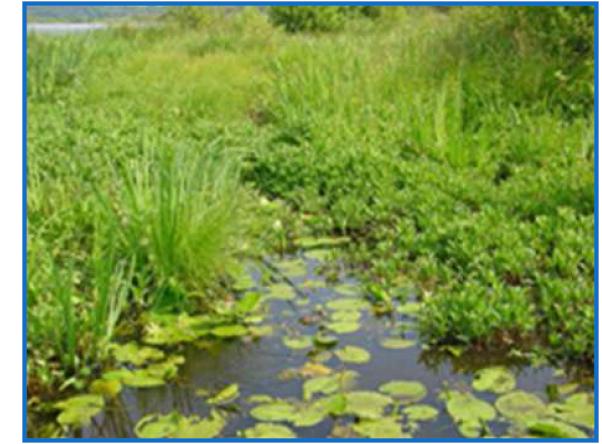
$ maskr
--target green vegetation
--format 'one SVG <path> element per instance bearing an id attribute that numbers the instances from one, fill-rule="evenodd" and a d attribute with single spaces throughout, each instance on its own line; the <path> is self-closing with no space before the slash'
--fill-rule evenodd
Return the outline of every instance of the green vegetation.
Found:
<path id="1" fill-rule="evenodd" d="M 421 8 L 284 6 L 266 9 L 170 8 L 155 27 L 117 26 L 93 33 L 59 36 L 29 35 L 27 59 L 28 125 L 28 265 L 27 312 L 28 394 L 33 403 L 87 390 L 57 405 L 63 427 L 85 425 L 124 387 L 156 387 L 174 379 L 185 358 L 167 352 L 179 344 L 256 338 L 272 334 L 261 307 L 269 301 L 301 306 L 306 290 L 332 284 L 337 296 L 320 306 L 319 331 L 304 335 L 290 330 L 277 341 L 289 353 L 315 352 L 360 368 L 377 359 L 373 352 L 345 343 L 330 352 L 323 350 L 361 330 L 367 312 L 417 321 L 422 344 L 457 355 L 470 349 L 579 365 L 586 373 L 592 369 L 594 346 L 594 232 L 593 9 L 589 7 L 487 7 Z M 390 408 L 420 401 L 428 391 L 419 381 L 392 381 L 378 393 L 361 389 L 343 394 L 342 373 L 324 373 L 306 381 L 304 403 L 275 399 L 252 409 L 260 423 L 239 433 L 249 437 L 296 436 L 280 420 L 303 428 L 333 415 L 353 414 L 362 421 L 332 436 L 403 437 L 419 422 L 437 416 L 429 405 L 402 413 L 408 421 L 402 428 Z M 495 407 L 513 423 L 517 402 L 547 407 L 509 433 L 549 436 L 582 436 L 571 424 L 589 429 L 590 399 L 571 398 L 546 406 L 537 396 L 514 390 L 515 378 L 504 366 L 483 369 L 474 376 L 473 389 L 499 394 Z M 239 401 L 239 386 L 234 382 L 211 395 L 215 409 L 205 418 L 177 413 L 144 417 L 134 431 L 139 437 L 218 437 L 227 421 L 222 404 Z M 486 423 L 498 415 L 494 407 L 469 392 L 450 390 L 441 398 L 462 435 L 490 435 Z M 318 262 L 327 282 L 306 281 L 307 263 L 298 259 L 269 262 L 264 256 L 299 249 Z M 394 326 L 379 342 L 389 353 L 401 353 L 419 342 Z M 349 284 L 336 284 L 340 270 L 330 259 L 341 257 L 363 284 L 365 292 Z M 249 274 L 249 263 L 262 267 L 261 283 Z M 328 370 L 314 365 L 305 372 Z"/>

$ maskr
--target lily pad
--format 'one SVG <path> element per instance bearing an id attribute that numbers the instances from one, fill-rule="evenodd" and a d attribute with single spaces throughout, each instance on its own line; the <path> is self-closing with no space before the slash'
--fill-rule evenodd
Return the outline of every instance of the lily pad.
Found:
<path id="1" fill-rule="evenodd" d="M 417 381 L 407 380 L 395 380 L 384 384 L 379 387 L 379 391 L 392 396 L 403 404 L 411 403 L 419 401 L 427 395 L 427 389 L 423 384 Z"/>
<path id="2" fill-rule="evenodd" d="M 376 419 L 380 418 L 384 415 L 384 411 L 387 406 L 393 403 L 393 399 L 390 397 L 374 391 L 353 391 L 345 394 L 346 405 L 345 408 L 345 412 L 349 414 L 355 415 L 361 418 L 370 419 Z"/>
<path id="3" fill-rule="evenodd" d="M 369 302 L 363 299 L 359 298 L 339 298 L 331 300 L 326 303 L 326 307 L 331 310 L 338 311 L 354 311 L 366 309 L 370 307 Z"/>
<path id="4" fill-rule="evenodd" d="M 318 333 L 314 338 L 314 343 L 317 345 L 325 347 L 334 346 L 338 342 L 338 338 L 335 336 L 322 333 Z"/>
<path id="5" fill-rule="evenodd" d="M 259 326 L 249 326 L 248 331 L 252 336 L 257 337 L 261 337 L 270 336 L 272 335 L 274 330 L 272 326 L 270 325 L 263 325 Z"/>
<path id="6" fill-rule="evenodd" d="M 133 371 L 126 376 L 122 379 L 122 383 L 127 386 L 138 388 L 149 388 L 161 386 L 165 384 L 165 380 L 161 377 L 150 374 L 144 369 L 143 369 Z"/>
<path id="7" fill-rule="evenodd" d="M 257 404 L 273 402 L 275 400 L 272 396 L 264 394 L 254 394 L 246 398 L 246 401 L 251 404 Z"/>
<path id="8" fill-rule="evenodd" d="M 268 286 L 268 292 L 267 296 L 269 299 L 284 300 L 293 300 L 296 295 L 294 289 L 290 285 L 283 283 L 276 283 Z"/>
<path id="9" fill-rule="evenodd" d="M 383 339 L 380 344 L 383 348 L 392 349 L 404 349 L 413 347 L 417 341 L 403 338 L 388 337 Z"/>
<path id="10" fill-rule="evenodd" d="M 235 400 L 239 395 L 239 385 L 234 383 L 227 386 L 219 392 L 213 397 L 207 400 L 207 403 L 212 404 L 217 404 L 221 405 L 229 403 Z"/>
<path id="11" fill-rule="evenodd" d="M 276 267 L 285 275 L 290 278 L 299 277 L 305 275 L 307 271 L 306 265 L 304 261 L 300 259 L 295 259 L 291 260 L 285 260 L 275 263 Z"/>
<path id="12" fill-rule="evenodd" d="M 310 404 L 302 404 L 298 406 L 297 411 L 295 416 L 292 420 L 293 425 L 296 427 L 311 427 L 316 425 L 323 421 L 329 413 L 325 406 L 319 403 L 314 403 Z"/>
<path id="13" fill-rule="evenodd" d="M 344 296 L 348 296 L 351 297 L 355 296 L 359 296 L 361 293 L 359 286 L 357 284 L 345 283 L 341 283 L 343 284 L 336 285 L 334 288 L 335 291 L 340 294 Z"/>
<path id="14" fill-rule="evenodd" d="M 484 423 L 494 419 L 496 415 L 495 409 L 490 404 L 483 400 L 477 398 L 472 394 L 468 392 L 450 391 L 445 394 L 446 402 L 446 409 L 457 425 L 460 433 L 466 437 L 478 437 L 484 434 Z"/>
<path id="15" fill-rule="evenodd" d="M 233 285 L 234 290 L 239 291 L 243 291 L 252 288 L 256 286 L 256 284 L 251 274 L 245 270 L 241 270 L 235 277 L 235 281 Z"/>
<path id="16" fill-rule="evenodd" d="M 495 366 L 482 369 L 476 372 L 472 384 L 473 388 L 478 391 L 489 391 L 498 394 L 505 393 L 514 389 L 516 385 L 516 380 L 511 371 L 504 367 L 500 366 Z"/>
<path id="17" fill-rule="evenodd" d="M 527 430 L 532 434 L 540 437 L 551 438 L 587 438 L 587 435 L 577 428 L 563 422 L 551 419 L 543 419 L 545 420 L 532 421 L 527 424 Z"/>
<path id="18" fill-rule="evenodd" d="M 418 314 L 422 307 L 422 304 L 421 304 L 417 302 L 408 302 L 406 303 L 398 306 L 396 310 L 399 313 L 407 315 L 413 315 L 411 316 Z"/>
<path id="19" fill-rule="evenodd" d="M 552 413 L 552 415 L 566 422 L 591 429 L 594 429 L 595 419 L 595 412 L 593 400 L 591 395 L 586 393 L 577 393 L 567 398 L 564 403 L 557 403 L 551 404 L 548 410 Z"/>
<path id="20" fill-rule="evenodd" d="M 542 418 L 546 413 L 546 406 L 540 398 L 533 394 L 521 390 L 517 390 L 512 392 L 505 394 L 498 398 L 495 404 L 498 411 L 505 417 L 513 422 L 524 423 Z"/>
<path id="21" fill-rule="evenodd" d="M 273 422 L 290 421 L 294 419 L 296 414 L 296 407 L 291 403 L 281 400 L 277 400 L 269 403 L 263 403 L 251 409 L 250 414 L 252 417 L 259 421 Z"/>
<path id="22" fill-rule="evenodd" d="M 257 292 L 246 292 L 242 298 L 237 301 L 235 305 L 235 309 L 238 313 L 245 314 L 249 313 L 255 310 L 258 306 L 261 300 L 261 294 Z"/>
<path id="23" fill-rule="evenodd" d="M 343 390 L 351 387 L 354 383 L 358 375 L 355 371 L 347 370 L 331 375 L 312 378 L 304 382 L 303 387 L 303 396 L 306 401 L 312 398 L 314 394 L 331 394 L 339 390 Z"/>
<path id="24" fill-rule="evenodd" d="M 295 350 L 300 350 L 312 347 L 312 338 L 309 336 L 298 336 L 294 337 L 290 336 L 286 336 L 282 338 L 282 340 L 284 345 L 289 348 Z"/>
<path id="25" fill-rule="evenodd" d="M 332 313 L 330 317 L 331 320 L 337 322 L 355 322 L 360 320 L 361 316 L 361 311 L 354 311 L 340 310 Z"/>
<path id="26" fill-rule="evenodd" d="M 160 350 L 152 347 L 144 346 L 140 346 L 133 341 L 125 344 L 111 344 L 110 347 L 112 354 L 117 361 L 121 363 L 130 363 L 137 366 L 142 365 L 149 361 L 156 361 L 164 358 L 164 353 Z"/>
<path id="27" fill-rule="evenodd" d="M 114 398 L 121 392 L 122 386 L 121 382 L 117 379 L 109 380 L 102 378 L 96 380 L 92 382 L 90 386 L 90 390 L 92 393 L 101 395 L 107 398 Z"/>
<path id="28" fill-rule="evenodd" d="M 357 423 L 353 424 L 352 427 L 353 431 L 359 435 L 368 438 L 408 438 L 410 436 L 402 432 L 401 427 L 394 417 L 383 417 L 385 418 L 371 419 L 363 419 Z"/>
<path id="29" fill-rule="evenodd" d="M 267 438 L 297 438 L 296 434 L 289 428 L 283 425 L 271 423 L 258 423 L 253 427 L 247 429 L 243 431 L 243 436 L 246 438 L 260 439 Z"/>
<path id="30" fill-rule="evenodd" d="M 310 237 L 299 237 L 295 242 L 296 245 L 303 249 L 309 249 L 319 247 L 334 247 L 342 245 L 347 243 L 351 240 L 346 237 L 316 237 L 318 238 Z"/>
<path id="31" fill-rule="evenodd" d="M 60 401 L 53 405 L 62 411 L 58 416 L 57 420 L 60 424 L 81 427 L 89 425 L 93 416 L 101 412 L 105 404 L 102 396 L 97 394 L 85 394 L 74 396 L 70 398 Z"/>
<path id="32" fill-rule="evenodd" d="M 403 412 L 407 417 L 410 422 L 423 421 L 427 421 L 435 419 L 438 416 L 439 412 L 436 408 L 426 404 L 417 404 L 406 407 Z"/>
<path id="33" fill-rule="evenodd" d="M 320 363 L 308 361 L 300 368 L 298 372 L 300 376 L 305 377 L 309 377 L 326 376 L 332 374 L 332 369 Z"/>
<path id="34" fill-rule="evenodd" d="M 226 423 L 224 417 L 215 411 L 211 411 L 211 417 L 202 419 L 195 415 L 189 417 L 185 417 L 176 412 L 165 415 L 152 414 L 144 417 L 135 425 L 135 434 L 140 438 L 152 439 L 155 438 L 213 438 L 219 435 Z"/>
<path id="35" fill-rule="evenodd" d="M 325 324 L 326 328 L 338 334 L 344 334 L 351 333 L 355 332 L 360 329 L 360 324 L 357 322 L 340 321 L 342 322 L 330 322 Z"/>
<path id="36" fill-rule="evenodd" d="M 361 364 L 369 362 L 371 357 L 369 352 L 359 347 L 348 345 L 334 352 L 337 357 L 342 361 L 348 363 Z"/>
<path id="37" fill-rule="evenodd" d="M 231 325 L 225 325 L 213 328 L 210 333 L 214 335 L 221 338 L 230 338 L 243 336 L 247 335 L 248 331 L 246 327 L 242 325 L 236 324 Z"/>

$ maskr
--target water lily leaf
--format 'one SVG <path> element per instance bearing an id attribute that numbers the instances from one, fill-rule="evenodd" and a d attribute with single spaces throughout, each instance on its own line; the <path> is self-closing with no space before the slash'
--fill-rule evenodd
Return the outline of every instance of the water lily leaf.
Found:
<path id="1" fill-rule="evenodd" d="M 477 437 L 482 435 L 484 430 L 484 423 L 495 418 L 496 414 L 495 409 L 487 402 L 477 398 L 469 392 L 450 391 L 445 394 L 447 411 L 458 426 L 458 429 L 463 436 L 470 437 Z"/>
<path id="2" fill-rule="evenodd" d="M 496 366 L 494 367 L 484 368 L 475 373 L 472 385 L 475 390 L 480 391 L 489 391 L 497 394 L 501 394 L 513 390 L 516 385 L 516 380 L 511 371 L 504 367 L 500 366 Z"/>
<path id="3" fill-rule="evenodd" d="M 306 265 L 304 261 L 300 259 L 295 259 L 291 260 L 285 260 L 275 263 L 276 267 L 285 275 L 290 278 L 300 277 L 306 274 L 307 269 Z"/>
<path id="4" fill-rule="evenodd" d="M 239 385 L 235 383 L 227 386 L 219 392 L 213 397 L 207 400 L 207 403 L 212 404 L 217 404 L 221 405 L 229 403 L 235 400 L 239 395 Z"/>
<path id="5" fill-rule="evenodd" d="M 414 315 L 418 314 L 422 307 L 422 304 L 417 302 L 408 302 L 406 303 L 398 306 L 396 310 L 398 313 L 408 315 Z"/>
<path id="6" fill-rule="evenodd" d="M 355 296 L 360 296 L 361 292 L 359 286 L 354 284 L 348 283 L 344 283 L 337 285 L 334 287 L 334 291 L 344 296 L 352 297 Z"/>
<path id="7" fill-rule="evenodd" d="M 273 402 L 275 400 L 272 396 L 264 394 L 255 394 L 248 397 L 247 397 L 246 401 L 251 404 L 257 404 Z"/>
<path id="8" fill-rule="evenodd" d="M 235 277 L 235 281 L 233 285 L 234 290 L 238 291 L 242 291 L 247 290 L 256 286 L 256 284 L 251 274 L 245 270 L 240 271 Z"/>
<path id="9" fill-rule="evenodd" d="M 332 374 L 332 369 L 320 363 L 311 362 L 307 361 L 299 370 L 299 374 L 303 377 L 309 377 L 326 376 Z"/>
<path id="10" fill-rule="evenodd" d="M 331 300 L 326 303 L 326 308 L 336 311 L 354 311 L 366 309 L 370 307 L 369 302 L 363 299 L 359 298 L 348 298 L 340 298 Z"/>
<path id="11" fill-rule="evenodd" d="M 109 347 L 115 359 L 121 363 L 131 363 L 134 365 L 139 366 L 144 364 L 148 361 L 156 361 L 164 358 L 164 354 L 161 350 L 151 347 L 143 346 L 141 347 L 134 342 L 129 342 L 125 344 L 111 344 Z"/>
<path id="12" fill-rule="evenodd" d="M 181 416 L 176 412 L 165 415 L 150 414 L 143 417 L 140 420 L 136 425 L 134 430 L 137 437 L 150 439 L 157 438 L 163 438 L 172 436 L 176 433 Z"/>
<path id="13" fill-rule="evenodd" d="M 530 433 L 539 437 L 552 438 L 587 438 L 587 435 L 577 428 L 568 424 L 556 420 L 548 419 L 543 419 L 545 420 L 532 421 L 527 424 L 527 429 Z"/>
<path id="14" fill-rule="evenodd" d="M 189 417 L 185 417 L 176 412 L 165 415 L 150 414 L 144 417 L 135 425 L 135 432 L 138 437 L 150 439 L 155 438 L 213 438 L 219 435 L 226 423 L 224 417 L 215 411 L 211 411 L 211 418 L 200 419 L 196 414 Z"/>
<path id="15" fill-rule="evenodd" d="M 261 337 L 270 336 L 272 335 L 274 330 L 272 326 L 270 325 L 264 325 L 260 326 L 252 326 L 248 328 L 248 331 L 252 336 L 257 337 Z"/>
<path id="16" fill-rule="evenodd" d="M 335 336 L 326 334 L 319 332 L 314 337 L 314 343 L 317 345 L 325 347 L 334 346 L 338 342 L 338 338 Z"/>
<path id="17" fill-rule="evenodd" d="M 227 325 L 216 327 L 211 330 L 211 334 L 218 337 L 223 338 L 230 338 L 244 336 L 249 332 L 246 327 L 242 325 L 236 324 L 231 325 Z"/>
<path id="18" fill-rule="evenodd" d="M 309 355 L 312 360 L 312 361 L 317 362 L 323 363 L 328 361 L 332 358 L 333 354 L 329 351 L 325 350 L 312 350 L 309 354 Z"/>
<path id="19" fill-rule="evenodd" d="M 355 415 L 361 418 L 372 419 L 378 419 L 384 415 L 384 409 L 389 405 L 393 403 L 393 399 L 390 397 L 377 392 L 369 391 L 353 391 L 345 394 L 345 398 L 346 402 L 345 413 Z"/>
<path id="20" fill-rule="evenodd" d="M 498 398 L 495 404 L 498 411 L 505 417 L 513 422 L 524 423 L 530 421 L 539 419 L 546 414 L 546 406 L 540 398 L 533 394 L 528 393 L 521 390 L 518 390 L 505 394 Z"/>
<path id="21" fill-rule="evenodd" d="M 325 406 L 319 403 L 314 404 L 303 404 L 298 406 L 297 411 L 295 417 L 291 421 L 295 427 L 311 427 L 318 424 L 323 421 L 328 414 L 329 413 Z"/>
<path id="22" fill-rule="evenodd" d="M 288 402 L 280 400 L 268 403 L 263 403 L 251 409 L 250 414 L 252 417 L 259 421 L 273 422 L 290 421 L 294 419 L 296 414 L 296 406 Z"/>
<path id="23" fill-rule="evenodd" d="M 257 292 L 247 292 L 242 298 L 237 301 L 235 305 L 235 309 L 238 313 L 245 314 L 249 313 L 255 310 L 258 306 L 261 300 L 261 294 Z"/>
<path id="24" fill-rule="evenodd" d="M 357 423 L 352 425 L 352 428 L 357 434 L 367 438 L 406 438 L 410 436 L 402 432 L 401 427 L 394 417 L 385 417 L 371 420 L 369 419 L 363 419 Z"/>
<path id="25" fill-rule="evenodd" d="M 102 378 L 93 381 L 90 386 L 90 391 L 92 393 L 104 396 L 106 398 L 113 398 L 117 396 L 121 391 L 122 387 L 120 380 L 116 379 L 106 379 Z"/>
<path id="26" fill-rule="evenodd" d="M 567 398 L 564 403 L 559 403 L 551 404 L 549 410 L 553 416 L 573 424 L 591 429 L 594 429 L 595 419 L 595 412 L 593 398 L 590 394 L 584 393 L 577 393 Z"/>
<path id="27" fill-rule="evenodd" d="M 390 338 L 385 338 L 379 343 L 383 348 L 392 349 L 402 349 L 409 348 L 413 347 L 417 341 L 403 338 L 399 338 L 389 337 Z"/>
<path id="28" fill-rule="evenodd" d="M 312 346 L 313 342 L 311 336 L 298 336 L 294 337 L 286 336 L 282 338 L 283 344 L 287 347 L 294 350 L 299 350 L 308 348 Z"/>
<path id="29" fill-rule="evenodd" d="M 360 320 L 361 316 L 361 311 L 346 311 L 340 310 L 332 313 L 330 317 L 332 321 L 339 322 L 355 322 Z"/>
<path id="30" fill-rule="evenodd" d="M 330 322 L 325 324 L 325 327 L 334 332 L 338 334 L 344 334 L 351 333 L 355 332 L 360 329 L 360 324 L 357 322 L 340 321 L 342 322 Z"/>
<path id="31" fill-rule="evenodd" d="M 348 345 L 334 352 L 337 357 L 342 361 L 348 363 L 361 364 L 369 362 L 371 357 L 369 352 L 359 347 Z"/>
<path id="32" fill-rule="evenodd" d="M 339 416 L 345 413 L 346 405 L 346 399 L 344 393 L 336 393 L 331 395 L 320 398 L 313 402 L 314 407 L 321 409 L 326 412 L 333 415 Z"/>
<path id="33" fill-rule="evenodd" d="M 122 379 L 122 383 L 127 386 L 138 388 L 148 388 L 157 387 L 165 384 L 165 380 L 163 378 L 150 374 L 144 369 L 133 371 Z"/>
<path id="34" fill-rule="evenodd" d="M 271 423 L 258 423 L 253 427 L 247 429 L 243 431 L 243 436 L 246 438 L 296 438 L 296 434 L 289 428 L 283 425 Z"/>
<path id="35" fill-rule="evenodd" d="M 70 398 L 60 401 L 53 405 L 62 411 L 58 416 L 57 420 L 60 424 L 81 427 L 89 425 L 93 416 L 101 412 L 105 404 L 102 396 L 97 394 L 85 394 L 74 396 Z"/>
<path id="36" fill-rule="evenodd" d="M 434 419 L 438 416 L 439 412 L 436 408 L 426 404 L 417 404 L 406 407 L 403 412 L 407 417 L 409 421 L 413 422 L 418 421 L 428 421 Z"/>
<path id="37" fill-rule="evenodd" d="M 177 374 L 178 370 L 178 366 L 185 362 L 185 357 L 178 355 L 173 355 L 169 357 L 169 358 L 162 362 L 156 363 L 150 365 L 145 369 L 138 371 L 144 373 L 149 376 L 164 379 L 173 379 Z"/>
<path id="38" fill-rule="evenodd" d="M 213 409 L 210 417 L 201 419 L 195 415 L 185 418 L 180 421 L 178 429 L 173 438 L 214 438 L 218 436 L 226 425 L 226 421 L 224 416 Z"/>
<path id="39" fill-rule="evenodd" d="M 379 391 L 392 396 L 403 404 L 411 403 L 419 401 L 427 395 L 427 389 L 423 384 L 417 381 L 405 380 L 395 380 L 384 384 L 379 387 Z"/>
<path id="40" fill-rule="evenodd" d="M 354 383 L 358 375 L 355 371 L 348 370 L 328 376 L 323 376 L 312 378 L 304 382 L 303 389 L 303 396 L 306 401 L 312 398 L 314 394 L 331 394 L 339 390 L 343 390 L 351 387 Z"/>
<path id="41" fill-rule="evenodd" d="M 284 300 L 293 300 L 296 295 L 294 289 L 290 285 L 283 283 L 276 283 L 268 286 L 268 294 L 266 295 L 269 299 Z"/>

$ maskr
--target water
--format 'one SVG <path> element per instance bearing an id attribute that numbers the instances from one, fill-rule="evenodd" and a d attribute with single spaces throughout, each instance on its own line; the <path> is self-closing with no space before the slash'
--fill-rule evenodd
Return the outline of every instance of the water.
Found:
<path id="1" fill-rule="evenodd" d="M 105 29 L 110 25 L 104 23 L 27 23 L 27 33 L 54 34 L 79 33 Z"/>
<path id="2" fill-rule="evenodd" d="M 264 323 L 275 327 L 273 335 L 253 341 L 239 340 L 220 342 L 216 347 L 202 350 L 193 345 L 188 345 L 182 350 L 187 362 L 180 368 L 178 381 L 159 388 L 141 389 L 125 388 L 117 401 L 108 406 L 104 412 L 95 418 L 93 425 L 82 431 L 82 437 L 134 437 L 134 426 L 144 415 L 155 413 L 165 414 L 175 410 L 184 415 L 196 414 L 203 417 L 209 414 L 210 406 L 194 392 L 199 388 L 218 390 L 231 383 L 240 384 L 240 396 L 235 402 L 241 411 L 230 413 L 227 426 L 221 435 L 225 437 L 236 437 L 238 432 L 257 423 L 248 413 L 252 406 L 244 400 L 251 394 L 267 394 L 274 397 L 301 399 L 303 379 L 299 378 L 284 380 L 278 377 L 281 371 L 302 366 L 308 359 L 306 350 L 290 350 L 282 344 L 282 337 L 293 332 L 312 335 L 318 331 L 318 325 L 305 325 L 298 321 L 302 316 L 315 314 L 329 300 L 341 298 L 316 270 L 318 262 L 305 258 L 307 266 L 307 275 L 290 279 L 298 287 L 306 280 L 319 281 L 326 287 L 307 291 L 309 303 L 305 305 L 297 304 L 299 297 L 293 301 L 274 300 L 270 302 L 268 315 Z M 323 364 L 338 370 L 345 368 L 356 370 L 360 374 L 355 389 L 376 390 L 379 385 L 395 379 L 419 380 L 428 388 L 428 396 L 420 402 L 434 406 L 441 412 L 436 420 L 422 423 L 413 437 L 448 438 L 458 437 L 457 427 L 446 413 L 444 403 L 437 397 L 444 386 L 462 389 L 469 389 L 476 360 L 479 367 L 499 362 L 492 356 L 479 356 L 475 359 L 452 360 L 449 356 L 433 356 L 423 350 L 419 340 L 415 346 L 400 350 L 384 349 L 379 341 L 403 325 L 407 330 L 407 338 L 416 338 L 412 318 L 397 313 L 390 318 L 374 316 L 370 310 L 363 310 L 361 321 L 361 329 L 354 333 L 337 335 L 340 340 L 336 347 L 355 345 L 370 351 L 371 359 L 367 364 L 344 364 L 334 356 Z M 563 382 L 550 367 L 535 368 L 525 364 L 506 362 L 517 376 L 517 388 L 534 393 L 546 400 L 546 384 Z M 314 427 L 293 428 L 300 438 L 319 438 L 328 437 L 335 423 L 334 419 L 327 419 Z M 502 435 L 509 424 L 495 421 L 489 424 L 495 435 Z M 475 393 L 481 398 L 493 403 L 497 396 L 489 393 Z M 353 278 L 345 276 L 343 282 L 354 284 Z M 335 420 L 339 423 L 349 422 L 349 418 Z"/>

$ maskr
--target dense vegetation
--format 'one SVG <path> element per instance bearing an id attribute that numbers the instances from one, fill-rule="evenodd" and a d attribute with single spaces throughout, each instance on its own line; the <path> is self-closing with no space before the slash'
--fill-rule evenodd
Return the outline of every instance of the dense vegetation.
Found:
<path id="1" fill-rule="evenodd" d="M 304 8 L 282 7 L 264 13 L 250 8 L 225 13 L 201 8 L 175 8 L 160 26 L 142 29 L 123 27 L 86 35 L 52 37 L 28 36 L 28 323 L 28 388 L 31 394 L 50 394 L 69 386 L 79 387 L 102 365 L 110 339 L 143 311 L 208 312 L 224 299 L 241 258 L 292 247 L 299 235 L 347 234 L 353 241 L 345 253 L 382 312 L 403 287 L 418 286 L 424 304 L 420 318 L 422 335 L 432 343 L 501 348 L 510 353 L 533 353 L 592 366 L 594 345 L 593 9 L 588 7 L 510 8 Z"/>

